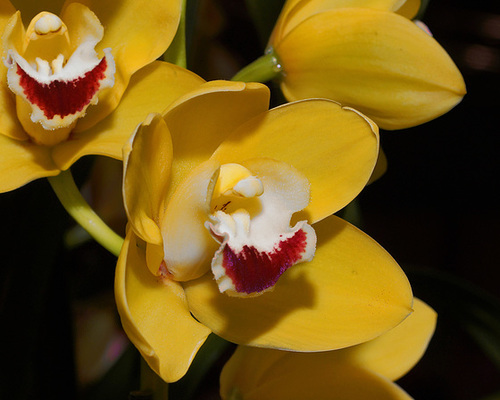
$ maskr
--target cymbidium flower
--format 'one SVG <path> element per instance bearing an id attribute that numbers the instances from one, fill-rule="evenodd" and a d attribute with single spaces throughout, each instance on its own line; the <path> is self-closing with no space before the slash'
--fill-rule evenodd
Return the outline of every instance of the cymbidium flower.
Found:
<path id="1" fill-rule="evenodd" d="M 268 46 L 268 58 L 276 60 L 276 71 L 280 70 L 281 88 L 288 101 L 319 97 L 332 99 L 357 109 L 368 116 L 384 129 L 402 129 L 429 121 L 447 112 L 461 100 L 465 93 L 465 84 L 459 71 L 444 49 L 431 36 L 412 21 L 419 7 L 419 0 L 287 0 L 272 33 Z"/>
<path id="2" fill-rule="evenodd" d="M 143 3 L 131 0 L 103 1 L 83 0 L 79 2 L 17 1 L 15 7 L 7 0 L 0 0 L 0 31 L 2 35 L 1 50 L 3 56 L 0 71 L 0 192 L 9 191 L 38 178 L 58 175 L 84 154 L 99 154 L 121 159 L 121 150 L 131 131 L 150 111 L 160 111 L 181 94 L 197 86 L 202 80 L 193 74 L 166 63 L 154 62 L 168 47 L 176 31 L 180 15 L 181 1 L 165 0 Z M 23 22 L 30 21 L 26 28 Z"/>
<path id="3" fill-rule="evenodd" d="M 378 134 L 376 125 L 357 111 L 323 99 L 301 101 L 268 110 L 269 90 L 258 83 L 226 82 L 209 82 L 175 102 L 163 115 L 153 114 L 139 127 L 124 150 L 124 201 L 130 224 L 117 265 L 115 290 L 118 308 L 125 331 L 153 369 L 166 381 L 174 381 L 184 374 L 195 354 L 210 332 L 236 343 L 301 351 L 322 351 L 348 346 L 372 339 L 399 323 L 411 310 L 411 289 L 404 274 L 392 257 L 370 238 L 340 218 L 331 215 L 349 203 L 362 189 L 371 175 L 378 154 Z"/>
<path id="4" fill-rule="evenodd" d="M 422 357 L 433 334 L 436 323 L 436 313 L 422 301 L 415 299 L 413 313 L 399 325 L 375 339 L 359 345 L 335 351 L 314 353 L 296 353 L 239 346 L 222 371 L 220 392 L 223 400 L 268 400 L 349 399 L 410 399 L 409 395 L 393 382 L 407 373 Z"/>

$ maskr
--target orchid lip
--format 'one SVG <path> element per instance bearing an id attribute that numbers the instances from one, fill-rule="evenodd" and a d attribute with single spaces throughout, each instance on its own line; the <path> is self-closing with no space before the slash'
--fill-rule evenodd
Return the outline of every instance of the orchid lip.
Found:
<path id="1" fill-rule="evenodd" d="M 300 262 L 309 261 L 314 257 L 316 237 L 313 228 L 304 221 L 299 222 L 293 227 L 288 226 L 294 210 L 289 210 L 285 199 L 281 198 L 282 182 L 275 182 L 261 173 L 255 175 L 248 169 L 238 164 L 224 164 L 219 171 L 219 181 L 215 186 L 211 204 L 212 213 L 205 225 L 211 235 L 220 245 L 212 260 L 212 270 L 220 291 L 234 297 L 253 297 L 272 290 L 280 277 L 290 267 Z M 262 161 L 273 168 L 282 164 L 271 159 Z"/>
<path id="2" fill-rule="evenodd" d="M 88 107 L 98 102 L 98 95 L 102 90 L 113 86 L 116 69 L 114 59 L 109 48 L 104 49 L 104 57 L 98 58 L 95 48 L 102 38 L 103 30 L 95 16 L 88 34 L 83 34 L 78 43 L 73 44 L 76 48 L 72 51 L 66 26 L 59 17 L 51 13 L 43 12 L 33 19 L 26 35 L 28 48 L 32 41 L 38 50 L 27 59 L 25 54 L 20 54 L 13 45 L 8 45 L 4 64 L 8 68 L 7 75 L 8 85 L 11 91 L 30 106 L 30 120 L 34 123 L 39 123 L 46 130 L 54 130 L 64 128 L 72 128 L 78 119 L 84 116 Z M 4 40 L 12 41 L 9 32 Z M 60 37 L 64 38 L 64 45 L 57 41 Z M 53 53 L 44 55 L 50 49 Z"/>
<path id="3" fill-rule="evenodd" d="M 8 77 L 9 86 L 13 92 L 19 95 L 31 104 L 32 108 L 31 120 L 35 123 L 40 122 L 45 129 L 50 130 L 68 126 L 84 115 L 89 105 L 97 103 L 97 94 L 106 87 L 112 87 L 114 83 L 115 64 L 109 48 L 104 50 L 106 56 L 94 63 L 85 65 L 79 61 L 89 49 L 83 44 L 73 55 L 63 67 L 61 57 L 56 58 L 52 63 L 52 72 L 47 60 L 37 59 L 38 69 L 33 68 L 21 57 L 10 50 L 6 64 L 9 68 Z"/>

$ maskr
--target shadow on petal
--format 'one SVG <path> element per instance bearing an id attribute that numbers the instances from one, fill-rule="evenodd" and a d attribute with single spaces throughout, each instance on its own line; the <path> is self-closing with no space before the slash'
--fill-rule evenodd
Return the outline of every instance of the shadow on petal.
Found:
<path id="1" fill-rule="evenodd" d="M 296 325 L 295 320 L 289 321 L 289 316 L 301 310 L 305 311 L 313 309 L 315 305 L 315 290 L 307 275 L 302 270 L 306 263 L 293 266 L 282 275 L 274 290 L 253 298 L 241 298 L 231 297 L 220 293 L 216 283 L 211 274 L 206 274 L 200 279 L 185 283 L 185 289 L 189 306 L 194 316 L 218 335 L 235 343 L 268 347 L 293 348 L 303 345 L 300 330 L 305 329 L 302 324 Z"/>

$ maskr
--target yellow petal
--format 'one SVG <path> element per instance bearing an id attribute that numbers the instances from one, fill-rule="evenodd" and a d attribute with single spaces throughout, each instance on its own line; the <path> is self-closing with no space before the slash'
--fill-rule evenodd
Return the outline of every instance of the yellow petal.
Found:
<path id="1" fill-rule="evenodd" d="M 145 264 L 143 250 L 144 242 L 138 244 L 133 230 L 128 231 L 117 265 L 115 280 L 115 294 L 118 310 L 124 330 L 152 369 L 163 379 L 168 382 L 176 381 L 184 375 L 196 353 L 210 332 L 207 328 L 200 324 L 190 315 L 182 289 L 179 284 L 166 278 L 162 279 L 150 273 Z"/>
<path id="2" fill-rule="evenodd" d="M 95 13 L 105 28 L 103 40 L 97 46 L 98 53 L 109 47 L 116 63 L 115 83 L 113 88 L 103 91 L 98 104 L 90 110 L 85 119 L 81 121 L 79 129 L 87 129 L 114 109 L 117 105 L 126 88 L 131 75 L 136 71 L 155 60 L 165 52 L 175 35 L 179 21 L 181 2 L 177 0 L 152 0 L 145 3 L 134 0 L 124 0 L 110 5 L 107 1 L 85 0 L 78 1 L 87 6 Z M 65 14 L 69 9 L 66 3 L 62 13 L 65 20 Z"/>
<path id="3" fill-rule="evenodd" d="M 436 324 L 437 315 L 433 309 L 420 300 L 415 298 L 413 306 L 414 312 L 407 317 L 402 323 L 375 339 L 362 344 L 330 353 L 332 359 L 341 360 L 375 372 L 384 376 L 393 381 L 397 380 L 408 372 L 421 359 L 434 332 Z"/>
<path id="4" fill-rule="evenodd" d="M 125 143 L 132 134 L 137 125 L 144 120 L 149 113 L 160 112 L 180 96 L 201 84 L 203 80 L 193 73 L 174 65 L 158 61 L 142 69 L 134 75 L 128 88 L 117 109 L 108 117 L 87 131 L 73 133 L 71 140 L 59 144 L 53 151 L 53 158 L 63 171 L 83 155 L 96 154 L 103 155 L 118 159 L 122 159 L 122 149 Z"/>
<path id="5" fill-rule="evenodd" d="M 410 313 L 412 300 L 411 288 L 403 272 L 391 256 L 369 237 L 339 218 L 333 216 L 314 226 L 318 239 L 316 254 L 312 262 L 295 265 L 284 273 L 273 291 L 254 298 L 232 298 L 219 293 L 216 283 L 208 274 L 197 280 L 184 283 L 185 290 L 190 310 L 198 320 L 220 336 L 235 343 L 266 347 L 272 347 L 302 351 L 322 351 L 340 348 L 360 343 L 371 339 L 394 327 Z"/>
<path id="6" fill-rule="evenodd" d="M 8 87 L 6 81 L 6 70 L 2 63 L 0 70 L 0 114 L 3 118 L 0 118 L 0 134 L 16 140 L 27 140 L 29 137 L 24 130 L 17 117 L 15 97 Z"/>
<path id="7" fill-rule="evenodd" d="M 330 98 L 357 109 L 371 118 L 383 129 L 400 129 L 420 124 L 442 115 L 456 105 L 466 92 L 462 76 L 451 59 L 435 40 L 409 20 L 394 13 L 360 8 L 356 9 L 340 9 L 318 14 L 301 23 L 275 47 L 284 70 L 284 76 L 281 87 L 288 100 L 316 97 Z"/>
<path id="8" fill-rule="evenodd" d="M 401 4 L 404 0 L 311 0 L 304 0 L 298 1 L 294 0 L 293 2 L 288 1 L 286 6 L 282 12 L 278 21 L 279 34 L 274 35 L 271 45 L 275 44 L 284 37 L 298 25 L 303 21 L 312 16 L 322 12 L 342 8 L 365 8 L 386 11 L 394 11 L 400 8 Z"/>
<path id="9" fill-rule="evenodd" d="M 246 121 L 268 109 L 270 93 L 266 86 L 256 83 L 250 83 L 223 81 L 212 81 L 206 83 L 179 100 L 168 109 L 164 116 L 172 136 L 174 152 L 174 161 L 172 173 L 172 190 L 195 167 L 208 159 L 217 147 L 233 130 Z"/>
<path id="10" fill-rule="evenodd" d="M 346 205 L 360 192 L 367 182 L 372 172 L 377 159 L 378 143 L 378 128 L 369 120 L 355 111 L 328 100 L 308 100 L 278 107 L 260 115 L 243 125 L 224 141 L 214 154 L 212 158 L 221 164 L 240 161 L 253 158 L 271 158 L 288 163 L 304 174 L 311 184 L 311 203 L 301 214 L 300 218 L 315 222 L 337 211 Z"/>
<path id="11" fill-rule="evenodd" d="M 0 64 L 0 115 L 3 115 L 0 119 L 0 133 L 9 137 L 19 140 L 27 140 L 28 137 L 22 128 L 17 119 L 15 107 L 15 98 L 7 85 L 6 77 L 7 73 L 7 70 L 2 61 Z M 6 1 L 2 1 L 0 5 L 0 32 L 4 31 L 6 25 L 10 18 L 16 11 L 10 2 Z"/>
<path id="12" fill-rule="evenodd" d="M 169 132 L 163 119 L 160 114 L 150 114 L 145 121 L 137 129 L 133 136 L 124 147 L 124 168 L 123 197 L 128 219 L 137 235 L 147 242 L 158 245 L 162 244 L 162 239 L 159 224 L 160 211 L 164 194 L 168 185 L 172 155 L 172 144 Z"/>
<path id="13" fill-rule="evenodd" d="M 395 400 L 412 398 L 398 386 L 387 379 L 370 371 L 351 365 L 339 362 L 332 362 L 325 358 L 310 358 L 309 354 L 293 353 L 267 349 L 249 348 L 240 346 L 225 366 L 221 375 L 221 396 L 223 400 L 234 398 L 239 398 L 247 400 L 302 400 L 325 399 L 353 400 L 366 399 Z"/>
<path id="14" fill-rule="evenodd" d="M 1 178 L 0 193 L 16 189 L 31 181 L 39 178 L 58 175 L 60 171 L 54 164 L 50 156 L 50 150 L 43 146 L 38 146 L 26 141 L 17 141 L 0 135 L 0 174 Z"/>
<path id="15" fill-rule="evenodd" d="M 9 88 L 7 82 L 7 69 L 2 61 L 0 64 L 0 114 L 3 118 L 0 118 L 0 133 L 17 140 L 27 140 L 29 137 L 19 122 L 16 109 L 16 97 Z M 24 34 L 24 27 L 19 12 L 15 14 L 15 10 L 9 2 L 3 2 L 0 6 L 0 32 L 2 32 L 2 44 L 4 49 L 10 44 L 18 48 L 22 46 Z"/>
<path id="16" fill-rule="evenodd" d="M 406 0 L 401 6 L 401 7 L 396 10 L 397 13 L 409 19 L 414 19 L 419 11 L 421 6 L 421 0 Z"/>

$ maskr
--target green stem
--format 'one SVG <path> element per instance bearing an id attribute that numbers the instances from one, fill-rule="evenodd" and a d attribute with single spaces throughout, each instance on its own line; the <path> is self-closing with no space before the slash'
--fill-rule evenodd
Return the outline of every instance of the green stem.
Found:
<path id="1" fill-rule="evenodd" d="M 83 197 L 77 187 L 74 181 L 70 170 L 62 171 L 58 176 L 50 177 L 48 179 L 54 191 L 62 204 L 67 211 L 94 239 L 113 254 L 118 256 L 123 242 L 123 239 L 118 235 L 96 214 Z"/>
<path id="2" fill-rule="evenodd" d="M 272 49 L 262 56 L 245 67 L 236 74 L 231 80 L 235 81 L 250 82 L 260 82 L 264 83 L 277 77 L 281 74 L 282 68 L 277 56 Z"/>
<path id="3" fill-rule="evenodd" d="M 186 0 L 182 0 L 181 7 L 181 14 L 178 29 L 174 38 L 172 42 L 167 50 L 163 56 L 164 61 L 170 62 L 184 68 L 187 68 L 186 45 Z"/>

